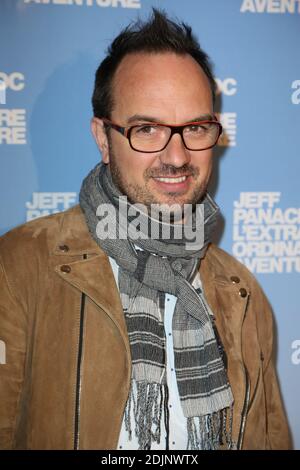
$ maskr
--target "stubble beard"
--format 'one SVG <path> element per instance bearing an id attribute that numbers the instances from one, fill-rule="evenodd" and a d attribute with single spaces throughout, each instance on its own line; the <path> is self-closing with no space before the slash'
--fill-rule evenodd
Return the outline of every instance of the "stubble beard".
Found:
<path id="1" fill-rule="evenodd" d="M 168 213 L 174 221 L 181 217 L 184 204 L 192 204 L 193 208 L 202 201 L 207 189 L 207 185 L 205 182 L 199 183 L 195 186 L 190 196 L 186 200 L 186 196 L 178 193 L 167 193 L 169 197 L 164 197 L 160 199 L 147 188 L 147 183 L 153 175 L 151 170 L 145 170 L 144 174 L 145 186 L 140 186 L 140 185 L 127 182 L 121 173 L 117 163 L 117 158 L 110 143 L 109 148 L 109 166 L 113 182 L 122 195 L 126 195 L 128 200 L 132 205 L 137 203 L 145 205 L 150 215 L 151 211 L 151 206 L 154 204 L 159 205 L 163 204 L 169 206 L 177 204 L 181 207 L 180 213 L 177 214 L 168 212 Z M 175 175 L 183 172 L 183 167 L 179 169 L 168 165 L 168 169 L 165 165 L 164 169 L 159 172 L 156 171 L 156 175 Z M 198 168 L 190 165 L 186 166 L 184 171 L 186 171 L 192 175 L 193 179 L 198 176 L 199 172 Z"/>

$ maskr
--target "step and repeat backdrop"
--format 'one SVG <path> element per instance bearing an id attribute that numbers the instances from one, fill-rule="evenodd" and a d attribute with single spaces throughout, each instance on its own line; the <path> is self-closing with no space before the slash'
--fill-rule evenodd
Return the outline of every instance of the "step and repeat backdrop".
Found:
<path id="1" fill-rule="evenodd" d="M 65 210 L 77 202 L 82 179 L 101 157 L 90 134 L 91 98 L 95 71 L 110 42 L 123 26 L 138 16 L 147 18 L 152 6 L 162 8 L 173 17 L 182 19 L 191 25 L 202 46 L 212 58 L 215 77 L 218 83 L 217 112 L 226 132 L 215 151 L 215 171 L 210 190 L 222 210 L 223 222 L 218 238 L 219 245 L 244 263 L 257 277 L 273 307 L 276 327 L 277 365 L 280 384 L 296 449 L 300 449 L 300 303 L 299 299 L 300 247 L 300 161 L 299 146 L 300 124 L 300 0 L 153 0 L 0 0 L 0 234 L 34 218 Z"/>

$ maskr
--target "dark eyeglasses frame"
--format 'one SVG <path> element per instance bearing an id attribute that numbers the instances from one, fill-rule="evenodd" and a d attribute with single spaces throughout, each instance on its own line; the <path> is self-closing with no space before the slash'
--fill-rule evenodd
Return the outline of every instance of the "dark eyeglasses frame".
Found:
<path id="1" fill-rule="evenodd" d="M 221 124 L 214 115 L 214 120 L 193 121 L 178 126 L 170 124 L 163 124 L 155 122 L 149 122 L 142 124 L 125 127 L 123 127 L 110 120 L 106 118 L 100 118 L 107 126 L 111 127 L 120 133 L 128 139 L 131 148 L 135 151 L 143 153 L 154 153 L 159 152 L 165 149 L 169 143 L 172 137 L 175 133 L 179 133 L 182 139 L 182 141 L 185 147 L 186 148 L 191 151 L 200 151 L 210 149 L 216 145 L 221 134 L 222 134 L 223 128 Z M 170 136 L 167 142 L 164 147 L 158 150 L 154 151 L 146 151 L 138 150 L 132 146 L 131 139 L 130 137 L 132 132 L 133 128 L 142 126 L 140 125 L 153 125 L 153 126 L 157 125 L 170 128 L 171 132 Z M 198 149 L 190 149 L 185 143 L 183 135 L 183 130 L 186 126 L 193 125 L 206 124 L 208 123 L 217 124 L 219 129 L 217 137 L 215 143 L 205 148 Z"/>

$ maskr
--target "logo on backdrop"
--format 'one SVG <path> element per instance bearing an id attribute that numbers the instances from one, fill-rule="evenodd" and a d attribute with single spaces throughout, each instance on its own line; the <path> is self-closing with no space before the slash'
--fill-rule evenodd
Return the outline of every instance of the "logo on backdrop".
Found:
<path id="1" fill-rule="evenodd" d="M 234 256 L 240 261 L 247 266 L 250 271 L 258 273 L 285 273 L 300 272 L 300 207 L 295 207 L 283 208 L 279 206 L 281 196 L 281 192 L 241 192 L 239 201 L 234 201 L 233 220 L 233 244 L 232 251 Z"/>
<path id="2" fill-rule="evenodd" d="M 224 131 L 221 136 L 218 142 L 218 146 L 235 147 L 236 143 L 237 123 L 236 125 L 237 117 L 237 113 L 233 112 L 225 112 L 223 113 L 216 113 L 217 118 L 219 119 L 223 127 Z"/>
<path id="3" fill-rule="evenodd" d="M 0 144 L 26 144 L 26 109 L 16 109 L 0 108 Z M 8 91 L 18 92 L 23 90 L 25 86 L 25 79 L 23 74 L 19 72 L 13 72 L 9 74 L 0 71 L 0 105 L 6 105 L 7 101 Z"/>
<path id="4" fill-rule="evenodd" d="M 44 216 L 63 211 L 68 209 L 76 203 L 77 198 L 77 194 L 74 192 L 34 192 L 32 196 L 32 202 L 26 202 L 26 221 L 28 221 Z"/>
<path id="5" fill-rule="evenodd" d="M 1 77 L 0 80 L 0 105 L 5 105 L 6 103 L 6 86 L 5 82 Z"/>
<path id="6" fill-rule="evenodd" d="M 225 112 L 216 114 L 222 125 L 224 130 L 218 142 L 219 147 L 220 146 L 232 147 L 236 146 L 236 142 L 237 124 L 236 125 L 237 117 L 237 113 L 233 112 Z M 237 92 L 237 80 L 233 78 L 228 78 L 222 79 L 214 77 L 217 84 L 217 95 L 234 96 Z"/>
<path id="7" fill-rule="evenodd" d="M 292 92 L 291 99 L 292 103 L 298 105 L 296 104 L 300 104 L 300 80 L 294 80 L 292 83 L 291 88 L 296 91 L 294 91 Z"/>
<path id="8" fill-rule="evenodd" d="M 0 83 L 2 83 L 3 88 L 10 89 L 14 91 L 20 91 L 24 89 L 25 85 L 25 78 L 23 74 L 19 72 L 13 72 L 9 74 L 0 71 Z"/>
<path id="9" fill-rule="evenodd" d="M 273 14 L 277 13 L 282 14 L 288 13 L 291 14 L 295 14 L 300 13 L 300 0 L 243 0 L 241 5 L 240 12 L 245 13 L 249 12 L 252 13 L 268 13 Z"/>
<path id="10" fill-rule="evenodd" d="M 220 79 L 215 77 L 215 81 L 217 84 L 217 95 L 222 94 L 229 96 L 235 95 L 237 92 L 237 83 L 236 79 L 232 78 L 227 78 L 223 80 Z"/>
<path id="11" fill-rule="evenodd" d="M 294 350 L 291 356 L 291 360 L 292 364 L 297 365 L 299 365 L 300 363 L 300 340 L 298 339 L 297 339 L 292 342 L 291 347 Z"/>
<path id="12" fill-rule="evenodd" d="M 141 8 L 141 0 L 23 0 L 25 4 L 39 4 L 50 5 L 48 4 L 57 5 L 82 6 L 93 7 L 91 6 L 106 7 L 117 7 L 137 9 Z"/>

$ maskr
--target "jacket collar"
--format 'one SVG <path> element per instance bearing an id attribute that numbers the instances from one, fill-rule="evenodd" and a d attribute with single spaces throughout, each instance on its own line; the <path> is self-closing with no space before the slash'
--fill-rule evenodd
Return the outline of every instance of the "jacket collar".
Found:
<path id="1" fill-rule="evenodd" d="M 58 256 L 55 270 L 61 277 L 95 301 L 109 316 L 114 317 L 121 327 L 124 333 L 126 332 L 123 313 L 121 305 L 120 298 L 108 257 L 95 241 L 89 233 L 82 210 L 78 204 L 63 214 L 60 226 L 52 252 L 56 256 Z M 241 325 L 243 314 L 245 310 L 244 306 L 250 293 L 246 282 L 236 275 L 236 261 L 229 255 L 213 245 L 210 245 L 205 256 L 200 265 L 200 275 L 207 300 L 214 312 L 218 310 L 221 302 L 231 296 L 237 299 L 237 305 L 241 306 L 239 315 L 236 311 L 230 311 L 226 314 L 230 316 L 235 315 L 234 323 L 238 322 L 236 326 Z M 244 298 L 240 294 L 241 287 L 247 294 Z M 63 272 L 62 267 L 67 265 L 71 269 Z M 237 278 L 240 282 L 233 282 Z"/>
<path id="2" fill-rule="evenodd" d="M 118 327 L 125 343 L 125 347 L 129 347 L 127 336 L 127 330 L 119 293 L 110 264 L 108 257 L 95 241 L 89 233 L 83 214 L 79 205 L 77 205 L 62 214 L 62 220 L 60 226 L 52 251 L 54 258 L 54 270 L 59 276 L 78 290 L 85 294 L 97 304 L 111 319 Z"/>
<path id="3" fill-rule="evenodd" d="M 59 229 L 52 251 L 53 254 L 59 256 L 82 256 L 87 255 L 87 259 L 83 263 L 88 263 L 90 259 L 90 255 L 97 255 L 104 259 L 108 257 L 88 232 L 88 228 L 82 210 L 78 204 L 62 214 L 62 218 Z M 222 285 L 232 284 L 231 277 L 234 277 L 234 269 L 231 274 L 227 264 L 225 266 L 223 261 L 213 249 L 209 248 L 205 257 L 201 262 L 200 269 L 201 277 L 205 278 L 209 277 L 210 281 Z M 227 255 L 228 261 L 232 258 Z"/>
<path id="4" fill-rule="evenodd" d="M 92 237 L 93 236 L 88 236 L 88 230 L 83 213 L 79 205 L 76 205 L 62 214 L 62 218 L 59 230 L 52 251 L 52 253 L 59 256 L 63 255 L 76 256 L 78 255 L 105 254 L 100 248 Z"/>

